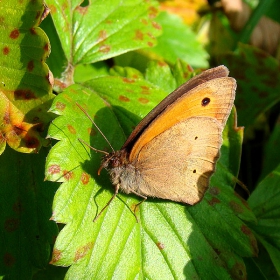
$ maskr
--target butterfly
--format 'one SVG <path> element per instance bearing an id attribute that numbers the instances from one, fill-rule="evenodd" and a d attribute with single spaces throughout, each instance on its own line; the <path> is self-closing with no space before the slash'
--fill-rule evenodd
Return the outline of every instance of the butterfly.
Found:
<path id="1" fill-rule="evenodd" d="M 144 199 L 139 204 L 149 197 L 154 197 L 192 205 L 198 203 L 202 198 L 209 185 L 210 177 L 214 173 L 216 164 L 220 154 L 220 148 L 222 144 L 222 133 L 234 103 L 236 88 L 236 82 L 234 78 L 228 77 L 229 71 L 225 66 L 220 66 L 205 71 L 191 79 L 172 92 L 151 111 L 135 128 L 125 142 L 120 150 L 105 154 L 102 160 L 98 175 L 104 167 L 108 171 L 115 190 L 113 196 L 95 218 L 97 219 L 116 196 L 119 190 L 127 194 L 132 193 Z"/>

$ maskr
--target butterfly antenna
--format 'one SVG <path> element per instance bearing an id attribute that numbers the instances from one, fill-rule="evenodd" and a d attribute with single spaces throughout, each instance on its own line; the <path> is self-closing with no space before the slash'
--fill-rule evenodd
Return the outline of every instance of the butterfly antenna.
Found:
<path id="1" fill-rule="evenodd" d="M 114 149 L 106 137 L 102 132 L 100 129 L 91 117 L 86 111 L 83 107 L 81 107 L 76 101 L 76 104 L 84 113 L 94 125 L 99 132 L 108 144 L 112 150 L 114 153 L 115 151 Z M 100 150 L 95 149 L 89 146 L 89 147 L 93 149 L 93 150 L 100 151 Z"/>
<path id="2" fill-rule="evenodd" d="M 97 149 L 91 146 L 82 139 L 80 138 L 78 138 L 78 140 L 87 146 L 91 149 L 97 152 L 102 153 L 106 155 L 109 155 L 109 153 L 105 151 Z"/>

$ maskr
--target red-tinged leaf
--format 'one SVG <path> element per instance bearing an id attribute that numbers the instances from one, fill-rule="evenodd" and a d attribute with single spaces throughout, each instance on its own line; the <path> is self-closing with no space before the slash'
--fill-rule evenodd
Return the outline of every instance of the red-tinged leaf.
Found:
<path id="1" fill-rule="evenodd" d="M 0 14 L 1 22 L 0 36 L 2 43 L 2 54 L 0 57 L 0 116 L 1 124 L 0 128 L 1 142 L 0 152 L 4 151 L 6 142 L 15 150 L 27 153 L 33 152 L 37 152 L 40 148 L 46 142 L 40 135 L 52 117 L 47 112 L 53 97 L 51 93 L 52 76 L 47 66 L 44 62 L 50 51 L 50 46 L 47 38 L 43 31 L 38 27 L 39 24 L 48 11 L 41 1 L 6 1 L 1 4 Z"/>

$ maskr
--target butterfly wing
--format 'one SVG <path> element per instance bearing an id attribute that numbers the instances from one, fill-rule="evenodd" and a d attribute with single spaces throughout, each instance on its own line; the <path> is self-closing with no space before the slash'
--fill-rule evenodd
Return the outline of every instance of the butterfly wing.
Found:
<path id="1" fill-rule="evenodd" d="M 190 204 L 194 204 L 201 200 L 209 184 L 210 177 L 214 171 L 216 162 L 219 156 L 219 151 L 222 141 L 221 133 L 223 128 L 220 122 L 212 118 L 200 117 L 193 117 L 173 126 L 150 141 L 149 144 L 144 146 L 139 153 L 133 164 L 138 171 L 137 186 L 136 192 L 145 196 L 152 196 Z"/>
<path id="2" fill-rule="evenodd" d="M 171 104 L 175 102 L 178 98 L 200 85 L 208 81 L 220 78 L 227 77 L 229 73 L 228 69 L 222 65 L 214 68 L 209 69 L 194 77 L 182 85 L 171 93 L 161 102 L 144 118 L 142 120 L 135 128 L 131 134 L 127 139 L 122 148 L 129 150 L 137 140 L 141 134 L 150 124 L 155 118 L 159 115 Z"/>
<path id="3" fill-rule="evenodd" d="M 148 126 L 142 133 L 134 144 L 130 153 L 129 159 L 132 163 L 141 150 L 145 145 L 149 145 L 150 141 L 179 122 L 183 122 L 188 119 L 194 117 L 201 117 L 212 118 L 219 122 L 222 128 L 224 127 L 232 108 L 235 96 L 236 82 L 233 78 L 227 77 L 210 80 L 197 86 L 179 97 L 171 104 L 164 109 Z M 180 91 L 184 91 L 184 87 L 182 87 Z M 203 102 L 207 100 L 207 103 Z"/>

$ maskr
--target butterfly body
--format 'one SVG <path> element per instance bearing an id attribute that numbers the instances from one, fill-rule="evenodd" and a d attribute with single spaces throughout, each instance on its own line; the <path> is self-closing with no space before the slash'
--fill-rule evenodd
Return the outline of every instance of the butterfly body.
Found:
<path id="1" fill-rule="evenodd" d="M 109 154 L 104 157 L 99 170 L 106 168 L 109 172 L 112 183 L 115 188 L 115 195 L 120 190 L 125 193 L 133 193 L 143 198 L 150 197 L 155 197 L 193 205 L 201 200 L 208 187 L 211 176 L 214 172 L 216 163 L 219 157 L 219 152 L 222 142 L 222 132 L 233 105 L 235 95 L 236 83 L 233 78 L 228 77 L 228 70 L 224 65 L 206 71 L 187 82 L 169 95 L 138 124 L 123 146 L 121 150 Z"/>

